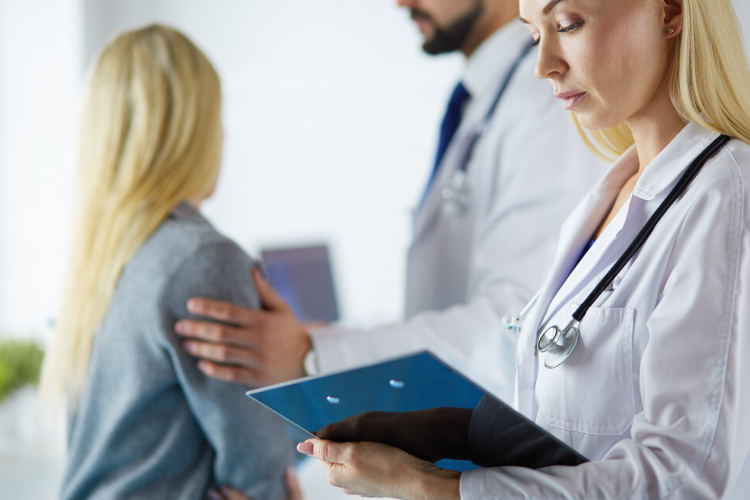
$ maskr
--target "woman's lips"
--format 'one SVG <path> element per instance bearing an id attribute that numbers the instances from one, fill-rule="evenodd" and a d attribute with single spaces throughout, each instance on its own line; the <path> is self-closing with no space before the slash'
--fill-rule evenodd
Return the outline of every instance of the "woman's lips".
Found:
<path id="1" fill-rule="evenodd" d="M 571 92 L 565 92 L 555 93 L 555 97 L 563 100 L 563 105 L 566 110 L 570 110 L 580 102 L 585 96 L 586 92 L 573 91 Z"/>

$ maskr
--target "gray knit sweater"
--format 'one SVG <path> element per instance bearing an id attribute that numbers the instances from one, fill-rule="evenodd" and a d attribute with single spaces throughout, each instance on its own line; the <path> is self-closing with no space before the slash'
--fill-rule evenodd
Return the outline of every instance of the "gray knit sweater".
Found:
<path id="1" fill-rule="evenodd" d="M 62 499 L 203 499 L 209 486 L 229 484 L 258 500 L 285 499 L 284 469 L 293 462 L 294 447 L 283 420 L 243 395 L 247 387 L 210 380 L 197 369 L 196 360 L 180 347 L 180 338 L 172 331 L 176 320 L 187 317 L 186 300 L 195 295 L 234 302 L 249 308 L 259 308 L 259 300 L 252 284 L 250 273 L 254 263 L 237 245 L 221 235 L 191 206 L 182 202 L 146 242 L 121 274 L 111 304 L 95 335 L 85 393 L 71 419 L 69 431 L 69 460 L 61 495 Z"/>

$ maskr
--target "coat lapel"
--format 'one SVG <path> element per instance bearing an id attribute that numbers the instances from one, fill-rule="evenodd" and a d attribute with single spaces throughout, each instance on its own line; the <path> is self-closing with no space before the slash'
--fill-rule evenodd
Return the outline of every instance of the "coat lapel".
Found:
<path id="1" fill-rule="evenodd" d="M 576 264 L 585 246 L 589 241 L 608 211 L 617 192 L 605 189 L 591 191 L 578 206 L 561 228 L 561 236 L 549 275 L 540 292 L 540 298 L 536 308 L 539 312 L 538 321 L 529 324 L 540 324 L 551 303 L 570 275 L 572 269 Z"/>
<path id="2" fill-rule="evenodd" d="M 533 397 L 533 392 L 537 359 L 535 347 L 538 329 L 547 315 L 550 305 L 567 279 L 586 245 L 611 207 L 613 201 L 623 183 L 632 173 L 630 169 L 618 168 L 619 161 L 605 176 L 581 201 L 561 227 L 560 238 L 549 274 L 540 291 L 538 300 L 524 321 L 519 340 L 517 355 L 518 376 L 517 381 L 516 403 L 518 410 L 530 418 L 534 418 L 535 407 Z"/>
<path id="3" fill-rule="evenodd" d="M 606 251 L 614 244 L 618 245 L 617 252 L 622 251 L 639 230 L 695 156 L 718 135 L 690 122 L 667 147 L 652 162 L 640 178 L 629 201 L 603 233 L 582 267 L 571 272 L 575 266 L 584 246 L 608 212 L 617 194 L 627 179 L 635 173 L 638 166 L 637 156 L 634 147 L 627 151 L 581 202 L 562 227 L 560 239 L 552 268 L 540 292 L 538 300 L 526 319 L 521 332 L 517 354 L 517 382 L 516 403 L 518 410 L 534 420 L 536 413 L 534 387 L 538 368 L 535 347 L 538 331 L 544 327 L 544 323 L 562 307 L 592 273 L 597 271 L 597 265 Z M 617 239 L 621 234 L 625 240 L 617 244 Z"/>

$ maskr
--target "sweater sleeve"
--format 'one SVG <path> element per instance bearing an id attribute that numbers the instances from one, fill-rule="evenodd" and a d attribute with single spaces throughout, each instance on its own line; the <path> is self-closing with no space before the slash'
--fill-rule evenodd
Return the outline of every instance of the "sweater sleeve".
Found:
<path id="1" fill-rule="evenodd" d="M 233 486 L 252 498 L 279 499 L 287 497 L 283 480 L 285 468 L 293 462 L 294 446 L 283 419 L 245 396 L 246 386 L 218 381 L 205 376 L 197 367 L 197 361 L 181 347 L 182 340 L 174 332 L 174 325 L 177 320 L 191 317 L 186 308 L 187 299 L 197 296 L 231 302 L 246 308 L 260 308 L 260 303 L 250 275 L 254 263 L 237 245 L 227 239 L 202 245 L 179 265 L 164 289 L 160 306 L 159 336 L 172 361 L 176 375 L 193 414 L 215 454 L 213 471 L 216 484 Z"/>
<path id="2" fill-rule="evenodd" d="M 528 419 L 495 398 L 486 394 L 472 414 L 468 432 L 468 446 L 469 456 L 472 462 L 482 467 L 519 466 L 536 469 L 552 465 L 576 465 L 588 461 Z"/>

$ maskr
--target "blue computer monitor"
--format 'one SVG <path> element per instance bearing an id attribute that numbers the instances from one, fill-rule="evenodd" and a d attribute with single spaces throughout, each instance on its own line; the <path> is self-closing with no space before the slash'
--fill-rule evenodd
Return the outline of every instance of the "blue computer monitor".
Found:
<path id="1" fill-rule="evenodd" d="M 291 307 L 301 321 L 312 321 L 333 322 L 340 319 L 328 246 L 324 244 L 314 245 L 261 248 L 261 255 L 265 272 L 270 283 L 281 296 Z"/>

